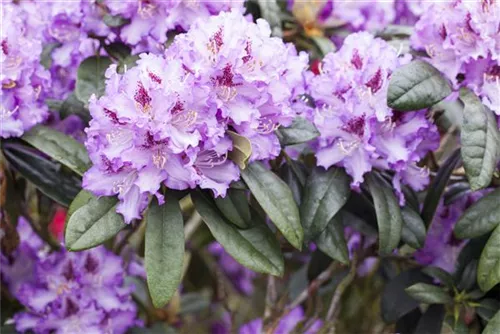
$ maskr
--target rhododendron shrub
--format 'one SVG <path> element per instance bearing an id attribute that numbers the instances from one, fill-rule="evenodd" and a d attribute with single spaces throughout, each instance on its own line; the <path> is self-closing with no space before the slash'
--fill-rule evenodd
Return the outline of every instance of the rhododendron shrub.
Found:
<path id="1" fill-rule="evenodd" d="M 500 3 L 493 0 L 395 1 L 269 1 L 93 0 L 61 2 L 5 1 L 1 5 L 0 54 L 1 108 L 0 119 L 0 231 L 1 333 L 230 333 L 253 334 L 394 332 L 399 333 L 447 332 L 500 333 L 500 129 Z"/>

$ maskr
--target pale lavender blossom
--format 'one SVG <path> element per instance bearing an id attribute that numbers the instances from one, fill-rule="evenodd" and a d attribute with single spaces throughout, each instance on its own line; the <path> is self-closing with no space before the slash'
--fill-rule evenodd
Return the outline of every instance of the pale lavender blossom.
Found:
<path id="1" fill-rule="evenodd" d="M 396 68 L 409 62 L 411 57 L 407 55 L 399 55 L 397 51 L 385 41 L 374 37 L 368 33 L 364 32 L 350 35 L 346 39 L 341 49 L 337 52 L 326 55 L 321 66 L 321 74 L 311 77 L 308 87 L 309 92 L 316 102 L 316 106 L 308 115 L 322 135 L 313 143 L 318 165 L 326 168 L 335 165 L 344 167 L 352 179 L 351 187 L 358 188 L 364 179 L 364 174 L 375 168 L 395 171 L 394 185 L 400 194 L 400 182 L 411 185 L 415 190 L 421 190 L 428 182 L 427 172 L 417 166 L 417 162 L 430 150 L 437 147 L 438 132 L 436 128 L 426 117 L 426 112 L 402 113 L 390 109 L 387 105 L 387 93 L 390 77 Z"/>
<path id="2" fill-rule="evenodd" d="M 500 2 L 488 0 L 476 1 L 466 1 L 456 0 L 452 1 L 438 2 L 428 7 L 415 26 L 415 32 L 412 38 L 413 48 L 425 50 L 430 58 L 430 62 L 448 77 L 454 84 L 456 88 L 465 86 L 470 88 L 482 98 L 483 103 L 492 109 L 496 114 L 500 115 L 500 36 L 499 32 L 500 18 Z"/>

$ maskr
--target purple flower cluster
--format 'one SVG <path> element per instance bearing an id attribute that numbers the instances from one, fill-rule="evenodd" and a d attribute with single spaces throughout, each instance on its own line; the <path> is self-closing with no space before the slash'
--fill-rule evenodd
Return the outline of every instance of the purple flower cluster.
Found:
<path id="1" fill-rule="evenodd" d="M 233 284 L 236 289 L 240 292 L 246 295 L 251 295 L 254 291 L 253 280 L 257 275 L 256 273 L 240 264 L 229 255 L 219 243 L 213 241 L 208 247 L 209 252 L 216 257 L 220 266 L 222 270 L 229 279 Z"/>
<path id="2" fill-rule="evenodd" d="M 93 118 L 87 131 L 88 138 L 86 144 L 94 166 L 84 175 L 83 186 L 98 195 L 117 195 L 121 201 L 117 209 L 125 218 L 126 223 L 139 217 L 147 205 L 149 195 L 156 195 L 163 202 L 159 189 L 162 183 L 172 189 L 182 190 L 198 186 L 213 190 L 216 196 L 225 196 L 230 183 L 239 178 L 239 169 L 227 158 L 233 144 L 228 129 L 250 139 L 252 146 L 252 160 L 271 159 L 279 154 L 280 146 L 274 131 L 278 126 L 290 124 L 295 114 L 291 107 L 292 96 L 302 83 L 302 73 L 307 65 L 307 54 L 298 56 L 293 45 L 285 45 L 279 38 L 271 38 L 269 25 L 261 19 L 255 24 L 247 20 L 239 10 L 197 21 L 188 33 L 178 36 L 164 56 L 142 54 L 136 66 L 122 75 L 116 73 L 116 65 L 108 69 L 105 95 L 99 99 L 91 98 L 89 108 Z"/>
<path id="3" fill-rule="evenodd" d="M 210 16 L 215 15 L 223 11 L 228 11 L 232 8 L 243 8 L 243 0 L 206 0 L 194 1 L 172 0 L 150 0 L 128 1 L 121 2 L 117 1 L 108 0 L 104 2 L 112 15 L 118 15 L 129 20 L 131 22 L 121 29 L 119 35 L 122 40 L 129 45 L 136 46 L 139 51 L 146 51 L 164 50 L 167 39 L 167 32 L 172 30 L 183 31 L 187 31 L 194 22 L 198 19 L 207 20 Z"/>
<path id="4" fill-rule="evenodd" d="M 48 115 L 48 109 L 42 102 L 50 82 L 50 73 L 44 69 L 40 63 L 40 56 L 42 52 L 42 43 L 35 38 L 36 32 L 40 27 L 40 23 L 30 21 L 29 14 L 14 4 L 2 4 L 0 9 L 2 18 L 0 37 L 0 79 L 2 87 L 1 94 L 0 127 L 0 137 L 5 138 L 21 136 L 26 131 L 35 125 L 45 120 Z"/>
<path id="5" fill-rule="evenodd" d="M 453 232 L 454 226 L 467 208 L 473 204 L 490 191 L 487 190 L 468 194 L 462 197 L 449 205 L 445 205 L 441 202 L 436 212 L 436 214 L 427 234 L 424 246 L 415 253 L 415 259 L 423 265 L 428 266 L 430 265 L 439 267 L 451 273 L 455 270 L 456 263 L 461 250 L 465 245 L 467 241 L 455 239 Z"/>
<path id="6" fill-rule="evenodd" d="M 415 26 L 415 32 L 412 38 L 413 47 L 426 51 L 430 58 L 430 62 L 450 78 L 456 87 L 466 86 L 474 90 L 482 99 L 483 103 L 493 110 L 496 114 L 500 115 L 500 2 L 491 0 L 471 1 L 456 0 L 436 3 L 427 9 Z"/>
<path id="7" fill-rule="evenodd" d="M 273 332 L 273 334 L 287 334 L 292 332 L 298 324 L 306 319 L 305 314 L 302 308 L 299 306 L 292 310 L 282 318 Z M 263 318 L 258 318 L 242 326 L 239 331 L 239 334 L 263 334 Z M 322 320 L 315 320 L 309 324 L 306 323 L 307 329 L 301 333 L 308 334 L 314 334 L 318 332 L 321 328 L 323 324 Z"/>
<path id="8" fill-rule="evenodd" d="M 409 62 L 410 56 L 400 56 L 394 48 L 384 41 L 374 37 L 367 32 L 349 35 L 338 52 L 326 55 L 321 66 L 321 74 L 311 77 L 309 84 L 309 92 L 316 102 L 316 108 L 309 113 L 309 117 L 320 131 L 321 135 L 314 144 L 318 165 L 327 168 L 333 165 L 343 166 L 352 178 L 351 186 L 356 189 L 363 181 L 363 175 L 375 168 L 395 171 L 394 186 L 400 193 L 401 181 L 420 191 L 428 181 L 428 173 L 415 165 L 428 151 L 437 147 L 439 135 L 435 126 L 426 119 L 425 111 L 410 113 L 401 113 L 391 110 L 386 104 L 389 79 L 392 73 L 396 68 Z"/>
<path id="9" fill-rule="evenodd" d="M 2 281 L 6 283 L 11 293 L 19 300 L 26 310 L 15 315 L 13 320 L 18 331 L 23 332 L 30 330 L 36 333 L 124 333 L 128 328 L 141 324 L 136 319 L 137 308 L 130 297 L 134 287 L 124 285 L 124 271 L 122 259 L 101 247 L 79 253 L 69 253 L 63 250 L 49 254 L 43 247 L 43 242 L 39 239 L 25 220 L 21 218 L 18 225 L 18 232 L 22 239 L 17 249 L 9 256 L 1 254 Z"/>

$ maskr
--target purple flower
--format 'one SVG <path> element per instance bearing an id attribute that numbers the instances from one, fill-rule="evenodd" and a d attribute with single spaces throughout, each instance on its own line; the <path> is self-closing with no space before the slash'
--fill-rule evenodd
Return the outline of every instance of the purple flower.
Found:
<path id="1" fill-rule="evenodd" d="M 35 125 L 45 120 L 48 114 L 48 109 L 43 103 L 43 99 L 50 84 L 50 73 L 40 65 L 39 60 L 42 50 L 42 45 L 33 32 L 40 28 L 40 24 L 28 20 L 26 12 L 18 5 L 9 3 L 1 5 L 2 25 L 0 36 L 0 60 L 1 68 L 0 79 L 2 87 L 1 93 L 0 128 L 0 138 L 18 137 Z"/>
<path id="2" fill-rule="evenodd" d="M 308 86 L 309 92 L 316 102 L 316 108 L 310 111 L 308 116 L 322 134 L 314 143 L 318 165 L 328 168 L 333 165 L 343 166 L 352 178 L 351 186 L 356 189 L 363 181 L 363 175 L 374 168 L 396 171 L 395 183 L 396 189 L 401 181 L 410 185 L 419 190 L 427 183 L 427 173 L 415 165 L 430 149 L 437 148 L 435 140 L 438 136 L 436 127 L 427 120 L 424 111 L 403 114 L 392 110 L 386 105 L 388 84 L 391 74 L 396 68 L 409 62 L 409 56 L 400 56 L 397 51 L 384 41 L 364 32 L 350 35 L 346 39 L 342 48 L 337 52 L 326 55 L 323 61 L 320 74 L 311 78 Z M 418 180 L 414 178 L 415 174 L 422 176 Z"/>
<path id="3" fill-rule="evenodd" d="M 216 257 L 220 266 L 222 270 L 229 279 L 233 284 L 236 289 L 240 292 L 246 295 L 251 295 L 254 289 L 253 285 L 253 281 L 257 276 L 257 274 L 251 270 L 246 268 L 240 264 L 229 255 L 218 242 L 212 242 L 208 247 L 209 252 Z"/>
<path id="4" fill-rule="evenodd" d="M 280 320 L 278 324 L 273 333 L 274 334 L 287 334 L 293 331 L 298 324 L 306 319 L 303 309 L 299 306 L 293 309 Z M 263 322 L 262 318 L 258 318 L 242 326 L 239 331 L 239 334 L 263 334 Z M 303 334 L 314 334 L 318 332 L 321 328 L 323 324 L 321 320 L 315 320 L 308 328 Z"/>
<path id="5" fill-rule="evenodd" d="M 130 296 L 135 287 L 125 284 L 124 279 L 126 274 L 121 258 L 101 247 L 77 253 L 70 253 L 63 250 L 49 253 L 44 249 L 44 243 L 33 231 L 25 219 L 20 218 L 17 228 L 20 238 L 20 244 L 11 256 L 1 255 L 1 268 L 2 280 L 8 287 L 10 291 L 26 309 L 14 315 L 14 322 L 19 332 L 31 331 L 38 333 L 124 333 L 128 328 L 142 324 L 136 318 L 136 307 Z"/>
<path id="6" fill-rule="evenodd" d="M 211 16 L 223 11 L 227 11 L 233 8 L 243 8 L 243 0 L 226 0 L 216 1 L 212 0 L 192 1 L 168 0 L 164 1 L 156 0 L 141 0 L 132 2 L 104 1 L 112 15 L 119 15 L 131 22 L 120 30 L 120 38 L 125 42 L 133 46 L 137 46 L 139 50 L 164 50 L 164 45 L 167 40 L 167 32 L 174 30 L 187 31 L 196 19 L 206 20 Z"/>
<path id="7" fill-rule="evenodd" d="M 274 131 L 278 126 L 290 124 L 295 114 L 291 107 L 293 97 L 303 86 L 302 72 L 307 65 L 307 54 L 298 56 L 293 46 L 284 44 L 280 39 L 270 37 L 269 25 L 260 19 L 257 24 L 249 22 L 238 10 L 212 17 L 207 21 L 197 21 L 189 32 L 178 37 L 164 56 L 142 54 L 135 67 L 122 74 L 116 74 L 116 64 L 107 69 L 106 94 L 99 99 L 91 98 L 89 108 L 93 118 L 88 129 L 86 145 L 94 166 L 84 175 L 83 186 L 97 195 L 117 195 L 120 200 L 117 211 L 123 215 L 126 222 L 139 218 L 147 205 L 149 195 L 156 195 L 161 203 L 160 185 L 179 190 L 198 187 L 212 190 L 215 196 L 225 196 L 230 183 L 239 178 L 239 169 L 227 158 L 233 144 L 227 132 L 232 129 L 252 141 L 252 160 L 270 159 L 278 155 L 280 150 L 279 143 Z"/>
<path id="8" fill-rule="evenodd" d="M 445 74 L 454 84 L 456 88 L 464 86 L 471 88 L 482 98 L 484 104 L 500 115 L 500 102 L 499 98 L 500 86 L 500 41 L 498 30 L 500 23 L 500 4 L 496 1 L 485 0 L 481 1 L 464 1 L 457 0 L 436 3 L 428 7 L 415 26 L 415 32 L 412 38 L 413 47 L 426 51 L 430 58 L 430 62 Z"/>

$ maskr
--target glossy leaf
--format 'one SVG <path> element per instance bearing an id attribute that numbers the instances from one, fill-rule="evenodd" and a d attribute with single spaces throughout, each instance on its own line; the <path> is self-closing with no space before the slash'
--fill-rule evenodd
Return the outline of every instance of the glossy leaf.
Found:
<path id="1" fill-rule="evenodd" d="M 21 139 L 25 141 L 50 157 L 66 166 L 81 176 L 90 167 L 90 161 L 87 151 L 83 144 L 80 143 L 71 137 L 49 127 L 41 125 L 39 125 L 24 134 Z"/>
<path id="2" fill-rule="evenodd" d="M 59 163 L 49 160 L 38 152 L 30 147 L 25 146 L 18 143 L 7 143 L 3 145 L 3 152 L 10 165 L 25 178 L 36 186 L 40 191 L 53 200 L 64 206 L 69 206 L 71 202 L 81 189 L 81 180 L 72 173 L 62 171 L 62 167 Z"/>
<path id="3" fill-rule="evenodd" d="M 466 210 L 457 222 L 454 228 L 454 233 L 456 237 L 461 239 L 470 238 L 474 238 L 490 232 L 496 227 L 500 225 L 500 189 L 496 189 L 496 190 L 486 195 Z"/>
<path id="4" fill-rule="evenodd" d="M 416 327 L 415 332 L 417 334 L 440 334 L 443 323 L 445 316 L 445 309 L 443 305 L 431 305 L 422 316 L 419 321 Z"/>
<path id="5" fill-rule="evenodd" d="M 177 289 L 182 279 L 184 251 L 184 226 L 182 214 L 178 201 L 172 196 L 166 195 L 165 204 L 160 206 L 154 199 L 147 212 L 146 221 L 145 244 L 145 265 L 147 276 L 147 282 L 153 304 L 157 309 L 167 304 Z"/>
<path id="6" fill-rule="evenodd" d="M 315 240 L 315 244 L 321 251 L 329 256 L 333 259 L 345 264 L 349 264 L 349 255 L 346 241 L 344 235 L 344 227 L 339 213 L 331 219 L 326 227 L 323 231 Z"/>
<path id="7" fill-rule="evenodd" d="M 480 288 L 484 291 L 488 291 L 493 288 L 496 284 L 500 283 L 500 224 L 493 232 L 487 242 L 481 254 L 478 267 L 477 274 L 477 281 Z"/>
<path id="8" fill-rule="evenodd" d="M 339 168 L 333 167 L 326 171 L 320 167 L 316 167 L 310 175 L 304 188 L 304 194 L 300 209 L 302 224 L 306 241 L 313 239 L 321 234 L 331 220 L 346 203 L 350 194 L 349 178 L 343 169 Z"/>
<path id="9" fill-rule="evenodd" d="M 486 321 L 490 321 L 499 310 L 500 312 L 500 301 L 498 301 L 492 298 L 486 298 L 482 300 L 481 300 L 478 307 L 476 308 L 476 312 L 480 317 Z"/>
<path id="10" fill-rule="evenodd" d="M 498 311 L 488 323 L 484 330 L 483 330 L 482 334 L 496 334 L 500 333 L 500 311 Z"/>
<path id="11" fill-rule="evenodd" d="M 283 146 L 293 145 L 307 142 L 319 136 L 320 134 L 319 132 L 313 124 L 307 120 L 301 117 L 296 117 L 293 121 L 292 125 L 288 127 L 281 127 L 277 130 L 277 134 L 281 144 Z"/>
<path id="12" fill-rule="evenodd" d="M 216 208 L 213 203 L 200 192 L 193 192 L 191 196 L 196 209 L 201 216 L 215 238 L 234 259 L 243 265 L 255 271 L 279 276 L 283 275 L 284 269 L 284 262 L 279 245 L 274 235 L 265 224 L 257 224 L 253 227 L 245 230 L 241 230 L 225 220 Z"/>
<path id="13" fill-rule="evenodd" d="M 406 292 L 413 298 L 420 302 L 430 304 L 445 304 L 449 303 L 453 301 L 452 297 L 445 291 L 440 287 L 434 285 L 423 283 L 418 283 L 406 288 Z"/>
<path id="14" fill-rule="evenodd" d="M 426 230 L 425 225 L 420 215 L 408 206 L 404 206 L 401 210 L 403 220 L 403 224 L 401 237 L 403 241 L 412 247 L 417 249 L 423 247 L 425 240 L 426 234 Z"/>
<path id="15" fill-rule="evenodd" d="M 104 94 L 105 86 L 105 72 L 106 70 L 112 62 L 110 58 L 101 56 L 92 56 L 82 61 L 78 69 L 75 90 L 76 97 L 87 106 L 91 94 L 95 94 L 97 98 Z"/>
<path id="16" fill-rule="evenodd" d="M 430 107 L 447 97 L 452 92 L 450 84 L 437 69 L 428 63 L 421 60 L 416 60 L 399 68 L 393 73 L 390 79 L 387 98 L 387 103 L 389 107 L 400 111 L 415 111 Z"/>
<path id="17" fill-rule="evenodd" d="M 393 249 L 397 247 L 401 237 L 402 232 L 403 220 L 398 201 L 395 196 L 392 189 L 382 180 L 376 174 L 372 174 L 367 177 L 368 185 L 372 196 L 376 213 L 377 221 L 379 232 L 379 252 L 382 254 L 387 254 L 391 253 Z"/>
<path id="18" fill-rule="evenodd" d="M 71 206 L 68 215 L 71 214 L 68 219 L 65 231 L 65 244 L 67 249 L 73 251 L 85 250 L 99 245 L 113 237 L 126 226 L 121 215 L 116 212 L 116 205 L 118 201 L 116 197 L 100 197 L 90 196 L 84 192 L 79 194 L 75 199 Z"/>
<path id="19" fill-rule="evenodd" d="M 461 134 L 461 150 L 464 167 L 472 190 L 477 190 L 487 187 L 491 182 L 497 163 L 500 150 L 500 134 L 495 116 L 491 110 L 482 104 L 479 98 L 472 92 L 464 89 L 461 93 L 461 98 L 465 105 L 464 109 L 463 122 Z"/>
<path id="20" fill-rule="evenodd" d="M 228 220 L 240 228 L 244 229 L 248 227 L 251 222 L 251 217 L 250 208 L 248 203 L 248 199 L 245 191 L 233 189 L 229 189 L 225 198 L 219 197 L 215 198 L 215 203 L 219 209 Z"/>
<path id="21" fill-rule="evenodd" d="M 304 236 L 304 232 L 301 225 L 299 211 L 290 189 L 279 177 L 269 170 L 261 162 L 254 162 L 241 172 L 241 176 L 262 208 L 288 241 L 297 249 L 301 249 Z"/>
<path id="22" fill-rule="evenodd" d="M 248 163 L 248 161 L 252 153 L 252 147 L 250 142 L 247 138 L 236 133 L 232 131 L 227 131 L 232 140 L 233 144 L 232 152 L 231 150 L 228 155 L 230 160 L 231 160 L 241 168 L 239 169 L 245 169 Z"/>
<path id="23" fill-rule="evenodd" d="M 426 267 L 421 271 L 435 279 L 439 280 L 442 284 L 448 287 L 453 287 L 454 283 L 453 277 L 451 274 L 444 270 L 439 267 L 427 266 L 429 267 Z"/>
<path id="24" fill-rule="evenodd" d="M 445 188 L 448 182 L 449 178 L 451 174 L 458 164 L 460 160 L 460 151 L 456 150 L 444 163 L 440 168 L 435 177 L 432 181 L 428 188 L 427 194 L 425 198 L 422 210 L 421 215 L 427 228 L 431 224 Z"/>

